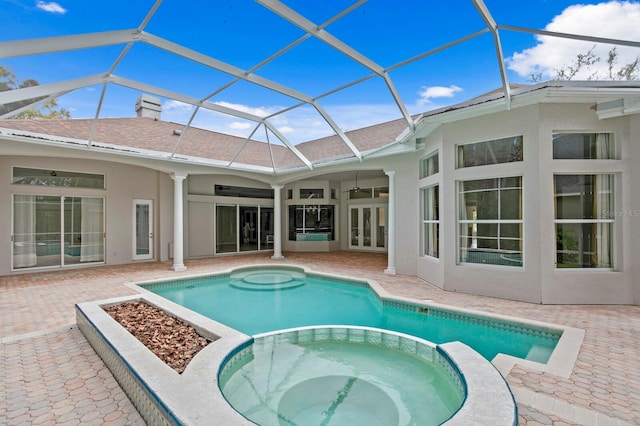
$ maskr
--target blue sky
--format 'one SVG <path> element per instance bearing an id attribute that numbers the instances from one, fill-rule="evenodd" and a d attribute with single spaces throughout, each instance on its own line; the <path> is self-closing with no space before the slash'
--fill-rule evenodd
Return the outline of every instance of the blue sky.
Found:
<path id="1" fill-rule="evenodd" d="M 245 70 L 252 68 L 304 34 L 302 30 L 252 0 L 220 0 L 203 2 L 164 0 L 146 27 L 145 31 Z M 326 28 L 329 33 L 385 69 L 484 29 L 484 23 L 470 0 L 434 1 L 407 1 L 369 0 Z M 388 72 L 402 102 L 412 114 L 460 102 L 499 87 L 501 83 L 492 36 L 488 33 Z M 73 0 L 45 1 L 21 0 L 0 0 L 0 41 L 48 37 L 137 28 L 155 3 L 151 0 L 97 2 Z M 526 1 L 484 0 L 497 24 L 640 41 L 640 2 L 576 2 L 561 0 L 536 0 Z M 312 36 L 257 70 L 255 74 L 313 97 L 321 96 L 334 89 L 371 75 L 370 71 Z M 142 43 L 135 43 L 113 74 L 202 99 L 233 80 L 230 76 Z M 541 72 L 545 78 L 553 77 L 555 71 L 592 47 L 594 43 L 541 37 L 501 29 L 500 35 L 510 83 L 528 83 L 530 73 Z M 10 66 L 19 79 L 34 78 L 42 84 L 105 73 L 125 47 L 121 45 L 26 57 L 0 59 L 0 64 Z M 318 102 L 336 121 L 344 131 L 402 117 L 383 79 L 376 77 L 332 95 L 320 98 Z M 212 97 L 210 101 L 265 116 L 299 104 L 296 100 L 246 82 L 239 82 Z M 294 143 L 328 135 L 331 131 L 313 107 L 301 106 L 270 119 L 283 134 Z M 283 2 L 318 26 L 349 6 L 356 0 L 290 0 Z M 60 98 L 58 104 L 70 110 L 73 118 L 94 117 L 102 86 L 78 89 Z M 109 84 L 100 117 L 133 116 L 135 100 L 140 92 Z M 207 111 L 199 111 L 193 123 L 204 128 L 245 136 L 256 127 L 253 123 Z M 187 123 L 194 107 L 163 98 L 163 120 Z M 618 51 L 621 64 L 630 62 L 640 53 L 640 49 L 620 47 Z M 611 46 L 595 47 L 598 55 L 606 55 Z M 604 72 L 596 66 L 590 72 Z M 259 132 L 254 138 L 265 139 Z"/>

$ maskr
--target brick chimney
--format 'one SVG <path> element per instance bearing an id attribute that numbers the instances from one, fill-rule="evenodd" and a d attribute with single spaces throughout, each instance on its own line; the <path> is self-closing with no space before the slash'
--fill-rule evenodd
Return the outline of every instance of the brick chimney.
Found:
<path id="1" fill-rule="evenodd" d="M 162 108 L 161 101 L 159 98 L 156 98 L 146 94 L 141 94 L 138 98 L 136 102 L 135 109 L 138 117 L 143 117 L 152 118 L 155 120 L 160 120 Z"/>

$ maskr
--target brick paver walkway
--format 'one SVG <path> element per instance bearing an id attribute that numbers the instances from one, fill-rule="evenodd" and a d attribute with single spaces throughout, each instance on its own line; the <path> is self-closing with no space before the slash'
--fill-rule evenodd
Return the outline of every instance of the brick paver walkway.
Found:
<path id="1" fill-rule="evenodd" d="M 189 270 L 177 273 L 171 270 L 171 264 L 159 262 L 120 266 L 110 266 L 0 277 L 0 335 L 2 351 L 0 357 L 0 425 L 49 424 L 82 424 L 137 425 L 143 421 L 100 359 L 93 351 L 75 325 L 74 303 L 134 294 L 125 283 L 211 272 L 254 263 L 283 263 L 300 264 L 315 270 L 376 280 L 392 294 L 420 299 L 431 299 L 439 303 L 561 324 L 586 330 L 585 339 L 572 375 L 566 379 L 516 366 L 506 377 L 515 394 L 519 390 L 536 397 L 518 401 L 520 425 L 569 425 L 573 424 L 622 425 L 640 425 L 640 306 L 559 306 L 537 305 L 441 291 L 418 278 L 385 275 L 386 255 L 348 252 L 327 253 L 285 253 L 285 261 L 273 261 L 265 254 L 190 260 L 185 263 Z"/>

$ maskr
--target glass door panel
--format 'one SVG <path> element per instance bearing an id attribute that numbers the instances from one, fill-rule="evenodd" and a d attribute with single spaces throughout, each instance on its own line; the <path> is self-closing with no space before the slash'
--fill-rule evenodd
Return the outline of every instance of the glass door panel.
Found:
<path id="1" fill-rule="evenodd" d="M 61 266 L 61 196 L 14 195 L 13 240 L 13 269 L 47 266 Z"/>
<path id="2" fill-rule="evenodd" d="M 216 205 L 216 253 L 230 253 L 238 251 L 238 234 L 237 205 Z"/>
<path id="3" fill-rule="evenodd" d="M 104 261 L 104 229 L 103 206 L 103 198 L 64 197 L 64 254 L 63 261 L 65 265 L 92 262 L 100 262 Z"/>
<path id="4" fill-rule="evenodd" d="M 260 207 L 260 232 L 259 236 L 260 242 L 259 250 L 273 250 L 274 234 L 274 209 L 271 207 Z"/>
<path id="5" fill-rule="evenodd" d="M 254 251 L 258 250 L 258 232 L 259 228 L 258 223 L 258 206 L 239 206 L 240 218 L 241 235 L 240 244 L 240 251 Z"/>
<path id="6" fill-rule="evenodd" d="M 153 259 L 153 227 L 152 200 L 134 200 L 134 235 L 133 260 Z"/>
<path id="7" fill-rule="evenodd" d="M 352 207 L 350 209 L 350 247 L 357 247 L 360 245 L 359 240 L 360 233 L 359 220 L 359 209 Z"/>
<path id="8" fill-rule="evenodd" d="M 386 229 L 386 207 L 382 206 L 382 207 L 375 207 L 376 215 L 376 225 L 375 232 L 376 248 L 386 248 L 386 238 L 387 234 Z"/>
<path id="9" fill-rule="evenodd" d="M 363 239 L 362 243 L 363 247 L 367 247 L 367 248 L 372 246 L 372 225 L 371 208 L 367 207 L 362 208 L 363 226 Z"/>

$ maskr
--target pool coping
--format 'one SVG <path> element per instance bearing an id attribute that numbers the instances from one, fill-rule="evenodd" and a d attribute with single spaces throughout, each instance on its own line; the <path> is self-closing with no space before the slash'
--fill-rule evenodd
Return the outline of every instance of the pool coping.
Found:
<path id="1" fill-rule="evenodd" d="M 217 384 L 218 368 L 227 356 L 239 346 L 249 344 L 253 338 L 174 303 L 145 289 L 141 285 L 176 280 L 156 279 L 127 285 L 140 293 L 136 295 L 76 304 L 76 320 L 81 330 L 96 352 L 103 360 L 145 420 L 158 424 L 209 424 L 213 421 L 223 424 L 244 425 L 253 424 L 233 409 L 222 396 Z M 516 364 L 555 374 L 570 374 L 584 335 L 583 331 L 557 325 L 476 311 L 391 295 L 375 281 L 332 274 L 325 274 L 297 265 L 279 265 L 267 264 L 234 268 L 224 271 L 183 276 L 179 279 L 214 276 L 248 268 L 297 269 L 309 274 L 360 283 L 365 283 L 382 299 L 419 306 L 453 310 L 471 315 L 495 318 L 562 332 L 562 336 L 547 365 L 500 354 L 490 363 L 472 349 L 458 341 L 437 345 L 457 365 L 468 387 L 466 404 L 445 424 L 450 425 L 472 424 L 480 416 L 491 416 L 502 412 L 499 422 L 493 419 L 487 424 L 517 424 L 517 411 L 513 395 L 503 377 Z M 194 357 L 183 373 L 179 374 L 164 363 L 104 311 L 103 307 L 129 301 L 144 301 L 161 309 L 193 326 L 198 332 L 214 341 Z M 496 400 L 492 392 L 486 392 L 486 383 L 492 381 L 507 388 L 507 392 L 500 400 L 511 408 L 491 408 Z M 575 356 L 557 353 L 560 346 L 561 351 L 575 350 Z"/>

